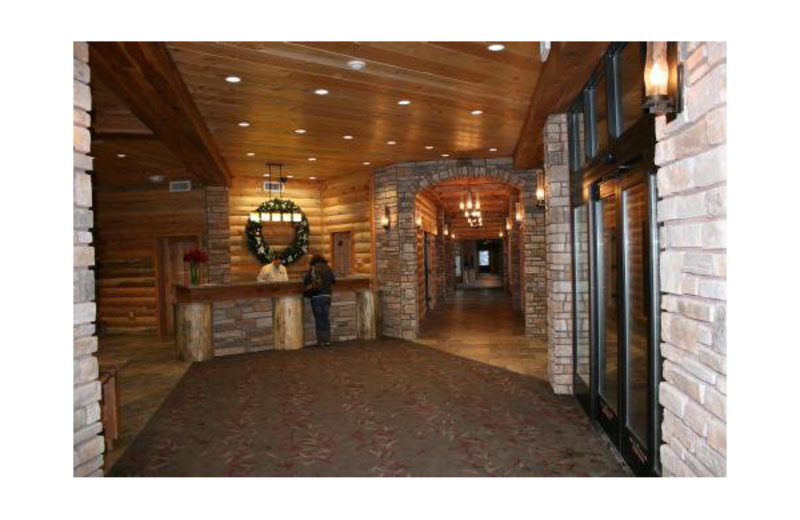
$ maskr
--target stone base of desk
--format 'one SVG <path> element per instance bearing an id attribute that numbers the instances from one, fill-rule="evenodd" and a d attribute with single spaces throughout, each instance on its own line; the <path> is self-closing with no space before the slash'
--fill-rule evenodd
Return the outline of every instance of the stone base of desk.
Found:
<path id="1" fill-rule="evenodd" d="M 274 303 L 273 298 L 248 298 L 213 302 L 213 343 L 214 357 L 257 352 L 275 348 L 273 335 L 274 321 L 273 307 Z M 344 341 L 357 339 L 357 294 L 353 292 L 336 293 L 332 301 L 330 312 L 331 334 L 331 341 Z M 305 345 L 316 345 L 316 328 L 309 298 L 303 298 L 303 324 Z"/>

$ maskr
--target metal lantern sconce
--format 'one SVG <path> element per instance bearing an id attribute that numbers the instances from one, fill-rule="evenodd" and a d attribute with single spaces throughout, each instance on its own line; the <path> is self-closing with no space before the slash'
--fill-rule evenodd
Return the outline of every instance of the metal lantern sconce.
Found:
<path id="1" fill-rule="evenodd" d="M 518 223 L 522 223 L 523 219 L 522 207 L 520 202 L 516 202 L 515 205 L 515 218 Z"/>
<path id="2" fill-rule="evenodd" d="M 542 210 L 546 209 L 546 201 L 545 182 L 544 175 L 540 174 L 537 178 L 537 186 L 535 194 L 537 203 L 537 208 Z"/>
<path id="3" fill-rule="evenodd" d="M 421 229 L 423 226 L 423 222 L 422 215 L 420 214 L 416 216 L 415 220 L 415 224 L 418 229 Z"/>
<path id="4" fill-rule="evenodd" d="M 384 207 L 384 214 L 382 218 L 381 219 L 381 224 L 383 228 L 387 231 L 391 230 L 390 229 L 390 209 L 388 205 Z"/>
<path id="5" fill-rule="evenodd" d="M 683 110 L 683 82 L 684 69 L 683 64 L 678 64 L 677 53 L 677 42 L 646 42 L 647 51 L 644 74 L 645 86 L 645 100 L 643 107 L 651 113 L 657 115 L 669 115 L 671 119 Z"/>

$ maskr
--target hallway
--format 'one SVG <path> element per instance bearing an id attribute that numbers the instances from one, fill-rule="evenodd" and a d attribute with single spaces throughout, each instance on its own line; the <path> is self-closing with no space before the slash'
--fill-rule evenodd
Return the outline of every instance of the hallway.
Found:
<path id="1" fill-rule="evenodd" d="M 500 288 L 492 277 L 479 276 L 474 284 L 462 287 L 450 298 L 431 311 L 421 325 L 419 338 L 415 342 L 462 357 L 547 381 L 547 342 L 525 337 L 525 328 L 522 313 L 513 309 L 510 296 Z"/>
<path id="2" fill-rule="evenodd" d="M 193 364 L 136 440 L 111 471 L 110 476 L 623 476 L 624 472 L 573 398 L 553 395 L 547 383 L 399 340 L 345 342 L 331 348 L 265 352 L 244 356 L 234 356 Z"/>

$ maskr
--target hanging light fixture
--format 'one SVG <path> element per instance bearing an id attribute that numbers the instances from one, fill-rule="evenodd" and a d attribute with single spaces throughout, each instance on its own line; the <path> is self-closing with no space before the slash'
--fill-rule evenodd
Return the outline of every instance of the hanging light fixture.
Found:
<path id="1" fill-rule="evenodd" d="M 673 115 L 681 112 L 683 108 L 683 64 L 679 64 L 677 58 L 677 42 L 647 42 L 646 46 L 647 54 L 644 74 L 645 86 L 645 101 L 643 107 L 653 114 L 658 115 L 668 114 Z"/>

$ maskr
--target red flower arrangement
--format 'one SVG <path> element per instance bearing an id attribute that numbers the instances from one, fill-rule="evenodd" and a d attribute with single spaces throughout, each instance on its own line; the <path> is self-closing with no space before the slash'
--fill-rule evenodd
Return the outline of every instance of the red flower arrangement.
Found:
<path id="1" fill-rule="evenodd" d="M 199 265 L 208 262 L 208 255 L 199 248 L 194 248 L 184 254 L 183 258 L 184 262 L 190 262 L 190 270 L 191 284 L 196 285 L 200 282 L 200 272 Z"/>
<path id="2" fill-rule="evenodd" d="M 194 248 L 184 254 L 183 258 L 184 262 L 189 262 L 193 264 L 202 264 L 208 262 L 208 255 L 199 248 Z"/>

